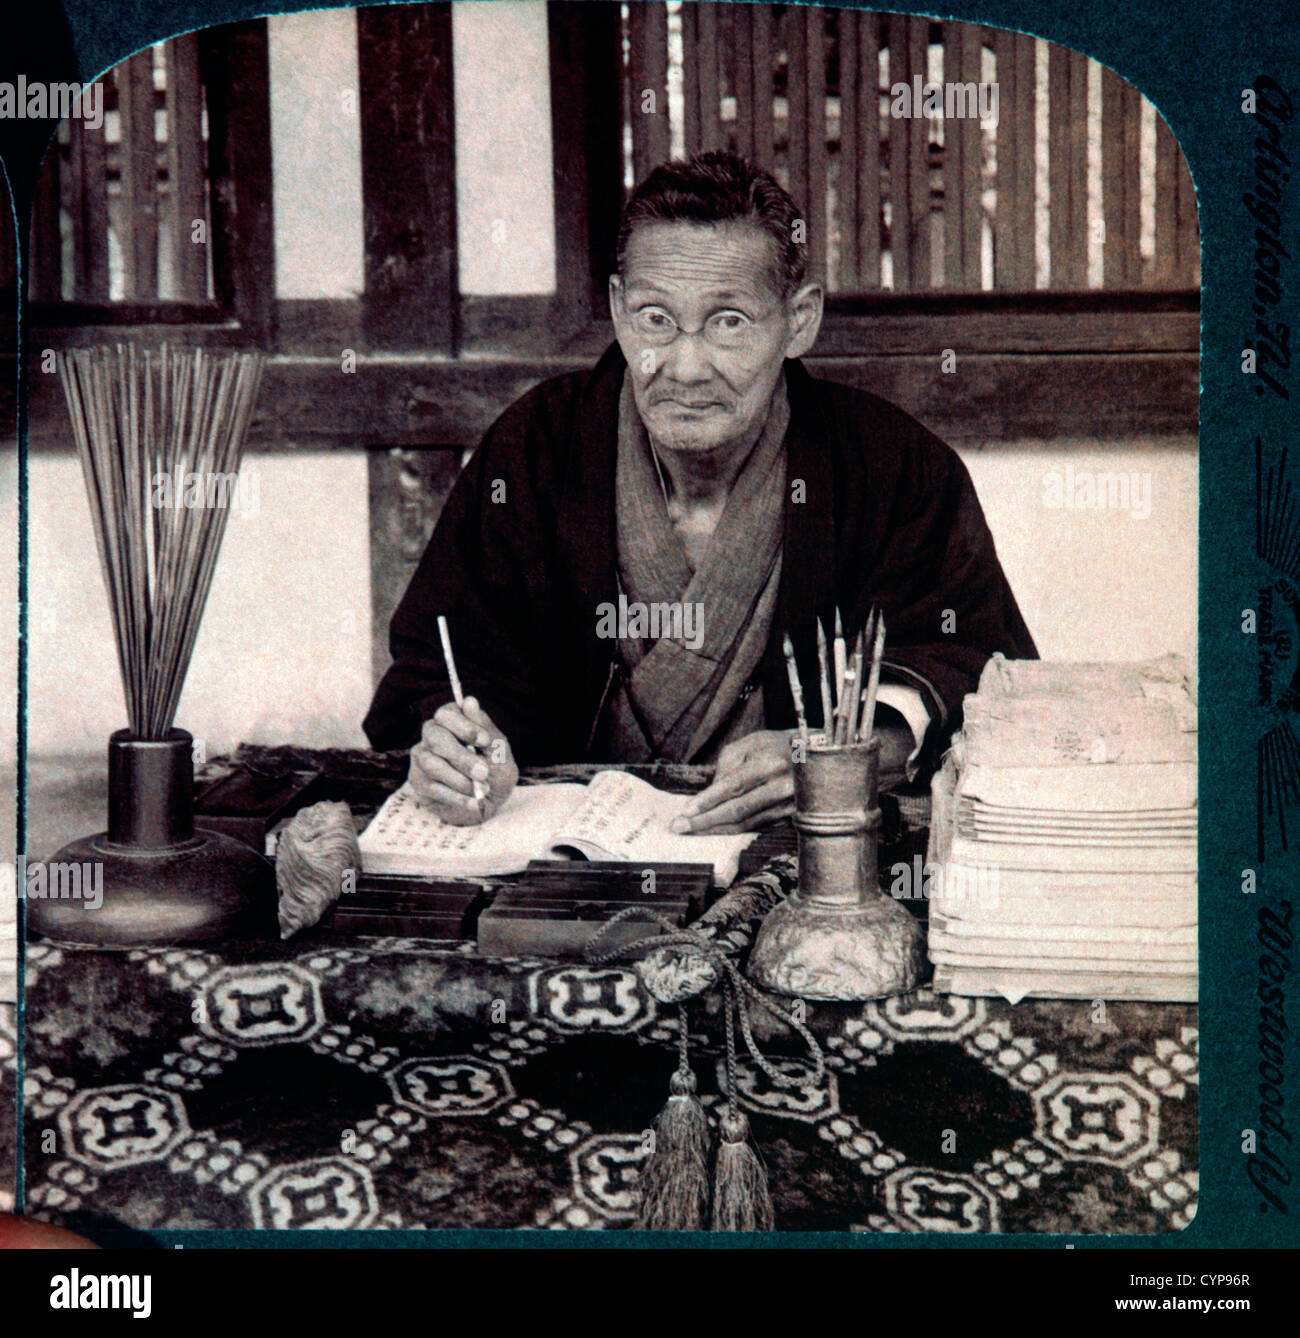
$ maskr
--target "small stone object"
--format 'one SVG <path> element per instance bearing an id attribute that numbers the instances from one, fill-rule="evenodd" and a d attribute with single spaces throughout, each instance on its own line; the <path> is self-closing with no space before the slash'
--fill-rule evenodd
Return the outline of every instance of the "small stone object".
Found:
<path id="1" fill-rule="evenodd" d="M 351 812 L 347 803 L 326 801 L 311 805 L 295 815 L 279 837 L 276 852 L 276 879 L 278 891 L 278 920 L 282 940 L 317 923 L 340 896 L 349 872 L 354 879 L 361 869 L 361 855 Z"/>

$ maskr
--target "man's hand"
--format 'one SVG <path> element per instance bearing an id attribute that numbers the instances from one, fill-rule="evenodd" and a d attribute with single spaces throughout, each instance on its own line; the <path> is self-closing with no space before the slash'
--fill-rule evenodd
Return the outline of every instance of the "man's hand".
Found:
<path id="1" fill-rule="evenodd" d="M 792 732 L 760 731 L 725 746 L 719 754 L 714 781 L 692 799 L 672 826 L 678 833 L 713 834 L 744 832 L 768 825 L 794 814 L 794 796 L 792 740 L 798 737 Z M 876 735 L 881 739 L 879 787 L 884 792 L 905 780 L 905 764 L 915 745 L 911 730 L 895 711 L 891 722 L 877 720 Z"/>
<path id="2" fill-rule="evenodd" d="M 441 706 L 432 719 L 424 723 L 421 742 L 412 749 L 409 779 L 414 792 L 430 806 L 441 819 L 454 825 L 473 825 L 483 822 L 497 811 L 515 787 L 519 774 L 508 741 L 473 697 L 466 697 L 462 707 L 451 702 Z M 482 799 L 475 798 L 476 783 L 480 794 L 486 793 Z"/>
<path id="3" fill-rule="evenodd" d="M 744 832 L 778 821 L 794 812 L 794 796 L 791 733 L 759 730 L 721 748 L 713 782 L 693 798 L 672 825 L 677 833 L 708 834 Z"/>

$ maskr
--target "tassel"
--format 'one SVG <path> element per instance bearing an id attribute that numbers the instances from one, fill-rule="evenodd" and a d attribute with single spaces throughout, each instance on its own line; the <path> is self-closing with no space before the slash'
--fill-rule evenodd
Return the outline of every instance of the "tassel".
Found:
<path id="1" fill-rule="evenodd" d="M 671 1075 L 669 1100 L 653 1123 L 654 1147 L 637 1180 L 638 1202 L 637 1228 L 650 1230 L 703 1230 L 708 1197 L 707 1152 L 708 1123 L 706 1114 L 696 1096 L 696 1077 L 690 1069 L 678 1069 Z"/>
<path id="2" fill-rule="evenodd" d="M 713 1201 L 712 1229 L 716 1231 L 767 1231 L 774 1227 L 774 1212 L 765 1169 L 756 1151 L 750 1143 L 748 1121 L 740 1111 L 732 1109 L 724 1112 L 720 1120 L 721 1142 L 717 1156 Z"/>

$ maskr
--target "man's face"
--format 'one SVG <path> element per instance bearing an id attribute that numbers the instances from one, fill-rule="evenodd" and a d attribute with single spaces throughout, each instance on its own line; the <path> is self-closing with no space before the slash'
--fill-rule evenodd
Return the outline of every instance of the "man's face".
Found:
<path id="1" fill-rule="evenodd" d="M 652 441 L 664 449 L 687 453 L 703 453 L 755 440 L 762 428 L 784 359 L 803 355 L 815 340 L 821 312 L 821 290 L 813 284 L 784 300 L 775 280 L 776 248 L 773 239 L 751 222 L 737 221 L 724 224 L 652 223 L 637 226 L 628 242 L 623 275 L 611 280 L 611 306 L 616 335 L 628 365 L 636 405 Z"/>

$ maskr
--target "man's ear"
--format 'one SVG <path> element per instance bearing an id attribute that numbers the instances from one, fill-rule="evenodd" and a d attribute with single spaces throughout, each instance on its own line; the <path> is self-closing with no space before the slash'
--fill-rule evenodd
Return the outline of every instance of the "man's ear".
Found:
<path id="1" fill-rule="evenodd" d="M 621 285 L 619 275 L 615 273 L 610 276 L 608 288 L 608 296 L 611 320 L 616 324 L 620 321 L 619 308 L 619 299 L 621 291 Z"/>
<path id="2" fill-rule="evenodd" d="M 798 290 L 788 303 L 788 316 L 790 333 L 784 356 L 788 358 L 798 358 L 807 354 L 814 345 L 819 333 L 824 311 L 824 291 L 820 283 L 808 283 Z"/>

